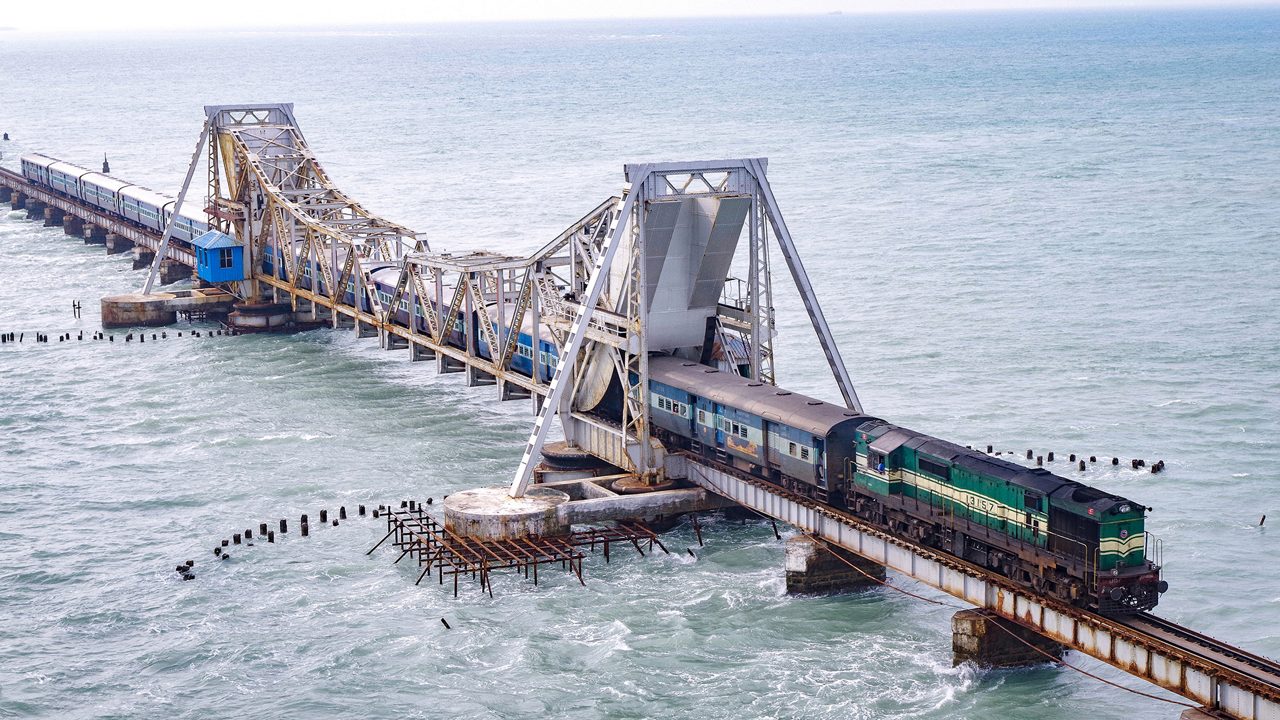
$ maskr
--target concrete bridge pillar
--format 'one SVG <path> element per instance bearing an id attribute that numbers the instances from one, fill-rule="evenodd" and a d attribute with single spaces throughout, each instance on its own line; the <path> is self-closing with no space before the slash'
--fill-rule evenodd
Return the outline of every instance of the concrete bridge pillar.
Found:
<path id="1" fill-rule="evenodd" d="M 431 348 L 414 342 L 410 344 L 410 361 L 423 361 L 435 359 L 436 355 L 435 351 Z"/>
<path id="2" fill-rule="evenodd" d="M 64 211 L 59 208 L 49 206 L 44 208 L 44 227 L 63 226 L 65 215 Z"/>
<path id="3" fill-rule="evenodd" d="M 86 223 L 83 230 L 83 235 L 85 244 L 90 245 L 104 245 L 106 242 L 107 233 L 105 229 L 92 224 Z"/>
<path id="4" fill-rule="evenodd" d="M 25 207 L 27 211 L 27 216 L 29 220 L 43 219 L 45 210 L 47 206 L 37 200 L 30 198 L 26 198 Z"/>
<path id="5" fill-rule="evenodd" d="M 785 564 L 787 592 L 791 594 L 829 594 L 861 589 L 877 586 L 885 577 L 885 570 L 883 566 L 836 546 L 806 535 L 797 535 L 787 539 Z"/>
<path id="6" fill-rule="evenodd" d="M 1065 650 L 1063 646 L 1021 625 L 1001 617 L 992 611 L 984 609 L 971 609 L 957 612 L 952 619 L 953 639 L 953 659 L 955 666 L 965 662 L 972 662 L 983 667 L 1011 667 L 1042 664 L 1062 657 Z"/>
<path id="7" fill-rule="evenodd" d="M 66 215 L 63 220 L 64 234 L 71 236 L 82 237 L 84 230 L 84 220 L 74 215 Z"/>
<path id="8" fill-rule="evenodd" d="M 10 202 L 14 193 L 13 189 L 7 186 L 0 186 L 0 202 Z"/>
<path id="9" fill-rule="evenodd" d="M 155 255 L 154 250 L 140 246 L 133 246 L 133 270 L 149 268 L 154 259 Z"/>
<path id="10" fill-rule="evenodd" d="M 104 244 L 108 255 L 119 254 L 130 250 L 134 247 L 134 243 L 130 239 L 111 233 L 107 233 L 104 238 Z"/>
<path id="11" fill-rule="evenodd" d="M 9 201 L 13 210 L 17 210 L 24 209 L 26 205 L 27 199 L 21 192 L 14 192 Z"/>
<path id="12" fill-rule="evenodd" d="M 181 280 L 191 278 L 193 269 L 181 262 L 171 258 L 167 258 L 162 261 L 159 270 L 159 281 L 163 286 Z"/>

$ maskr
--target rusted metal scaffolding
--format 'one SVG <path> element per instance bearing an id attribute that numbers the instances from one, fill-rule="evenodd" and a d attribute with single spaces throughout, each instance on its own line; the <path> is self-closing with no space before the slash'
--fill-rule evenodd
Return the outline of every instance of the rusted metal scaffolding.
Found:
<path id="1" fill-rule="evenodd" d="M 452 576 L 454 597 L 459 593 L 459 576 L 469 575 L 480 583 L 481 590 L 492 596 L 491 572 L 512 569 L 538 584 L 540 565 L 558 563 L 584 586 L 583 565 L 587 552 L 602 551 L 604 559 L 609 563 L 611 546 L 619 543 L 630 546 L 642 556 L 656 546 L 665 553 L 669 553 L 654 531 L 643 523 L 631 521 L 621 522 L 608 526 L 586 528 L 567 535 L 551 537 L 526 537 L 497 540 L 481 540 L 463 537 L 450 531 L 427 512 L 422 505 L 405 503 L 406 507 L 386 512 L 387 534 L 366 553 L 370 554 L 388 540 L 400 551 L 395 564 L 407 557 L 414 557 L 422 569 L 415 584 L 419 584 L 433 572 L 442 586 L 446 576 Z"/>

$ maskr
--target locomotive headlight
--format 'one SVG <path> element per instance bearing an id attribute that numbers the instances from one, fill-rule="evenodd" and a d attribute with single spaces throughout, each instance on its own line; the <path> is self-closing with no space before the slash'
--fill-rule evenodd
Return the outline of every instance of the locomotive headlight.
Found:
<path id="1" fill-rule="evenodd" d="M 1118 567 L 1116 567 L 1111 570 L 1113 576 L 1117 576 L 1121 573 Z"/>
<path id="2" fill-rule="evenodd" d="M 1118 507 L 1118 512 L 1123 513 L 1127 513 L 1131 511 L 1131 505 L 1125 504 Z"/>

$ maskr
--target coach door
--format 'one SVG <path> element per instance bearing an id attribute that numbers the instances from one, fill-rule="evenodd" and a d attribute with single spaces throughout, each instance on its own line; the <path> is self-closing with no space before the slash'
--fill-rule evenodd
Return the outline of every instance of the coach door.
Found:
<path id="1" fill-rule="evenodd" d="M 713 413 L 713 423 L 715 435 L 715 443 L 717 447 L 722 449 L 726 448 L 726 440 L 723 428 L 724 422 L 723 406 L 718 403 L 712 403 Z"/>

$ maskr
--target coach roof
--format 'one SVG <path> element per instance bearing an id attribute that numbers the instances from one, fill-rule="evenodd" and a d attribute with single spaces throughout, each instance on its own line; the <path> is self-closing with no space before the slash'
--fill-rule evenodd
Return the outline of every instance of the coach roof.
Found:
<path id="1" fill-rule="evenodd" d="M 669 356 L 654 356 L 649 359 L 649 372 L 651 379 L 684 390 L 700 397 L 825 437 L 836 424 L 852 421 L 857 425 L 871 418 L 839 405 L 835 405 L 796 393 L 693 362 Z"/>

